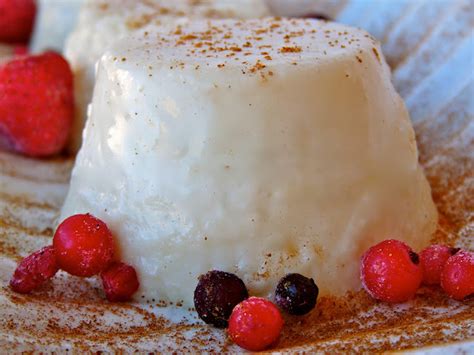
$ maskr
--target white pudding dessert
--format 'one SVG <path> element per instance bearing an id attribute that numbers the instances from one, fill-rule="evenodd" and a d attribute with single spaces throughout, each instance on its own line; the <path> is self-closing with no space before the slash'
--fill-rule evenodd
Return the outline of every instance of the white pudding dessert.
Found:
<path id="1" fill-rule="evenodd" d="M 256 17 L 263 17 L 269 14 L 264 0 L 242 0 L 236 1 L 220 0 L 96 0 L 85 0 L 81 10 L 76 28 L 67 40 L 65 55 L 70 63 L 75 76 L 76 116 L 71 139 L 70 150 L 75 153 L 80 147 L 82 139 L 82 131 L 87 114 L 87 107 L 90 102 L 94 85 L 95 69 L 96 62 L 109 46 L 118 39 L 148 26 L 153 28 L 171 26 L 183 21 L 187 18 L 193 19 L 206 18 L 236 18 L 240 19 Z"/>
<path id="2" fill-rule="evenodd" d="M 73 28 L 76 22 L 79 10 L 83 0 L 37 0 L 38 10 L 31 45 L 31 51 L 35 53 L 40 53 L 47 50 L 55 50 L 62 53 L 66 38 Z"/>
<path id="3" fill-rule="evenodd" d="M 314 278 L 323 294 L 339 295 L 359 287 L 359 258 L 368 247 L 389 237 L 407 241 L 415 250 L 427 244 L 437 225 L 437 215 L 428 184 L 419 165 L 414 132 L 404 104 L 392 86 L 388 69 L 378 43 L 364 31 L 325 21 L 266 19 L 241 21 L 223 20 L 190 22 L 161 34 L 144 32 L 116 43 L 99 61 L 97 81 L 81 148 L 72 175 L 71 186 L 61 214 L 61 219 L 77 213 L 90 213 L 104 220 L 114 233 L 119 246 L 118 255 L 137 270 L 141 285 L 136 297 L 191 305 L 198 276 L 212 269 L 235 273 L 242 278 L 252 295 L 270 295 L 284 274 L 295 272 Z"/>

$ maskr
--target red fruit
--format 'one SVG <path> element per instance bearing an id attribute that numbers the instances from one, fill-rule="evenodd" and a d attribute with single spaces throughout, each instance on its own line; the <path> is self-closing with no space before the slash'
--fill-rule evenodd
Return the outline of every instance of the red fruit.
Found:
<path id="1" fill-rule="evenodd" d="M 16 56 L 21 56 L 28 55 L 29 51 L 27 46 L 21 45 L 17 45 L 13 47 L 13 54 Z"/>
<path id="2" fill-rule="evenodd" d="M 42 157 L 49 156 L 59 153 L 64 148 L 70 133 L 74 112 L 73 77 L 69 65 L 61 55 L 51 52 L 40 55 L 16 57 L 0 66 L 0 138 L 5 146 L 19 153 L 34 157 Z"/>
<path id="3" fill-rule="evenodd" d="M 15 292 L 22 293 L 29 293 L 40 286 L 55 275 L 58 270 L 54 250 L 52 246 L 47 246 L 23 259 L 15 271 L 10 282 L 10 286 Z"/>
<path id="4" fill-rule="evenodd" d="M 460 251 L 449 258 L 445 265 L 445 266 L 441 275 L 441 285 L 445 292 L 451 297 L 457 300 L 462 300 L 470 296 L 474 295 L 474 252 Z"/>
<path id="5" fill-rule="evenodd" d="M 424 249 L 420 254 L 420 265 L 422 269 L 423 273 L 423 283 L 427 285 L 437 285 L 440 283 L 440 279 L 442 271 L 449 257 L 450 257 L 460 250 L 459 249 L 451 248 L 447 246 L 443 245 L 433 245 Z"/>
<path id="6" fill-rule="evenodd" d="M 53 244 L 58 264 L 61 269 L 73 275 L 87 277 L 98 274 L 106 269 L 111 264 L 114 254 L 114 243 L 112 235 L 106 224 L 100 220 L 89 214 L 79 214 L 70 217 L 64 220 L 57 229 L 53 239 Z"/>
<path id="7" fill-rule="evenodd" d="M 256 297 L 251 297 L 246 300 L 238 304 L 234 309 L 229 319 L 228 334 L 235 343 L 246 350 L 255 351 L 264 350 L 277 340 L 283 327 L 284 322 L 278 308 L 271 302 L 265 299 Z"/>
<path id="8" fill-rule="evenodd" d="M 36 5 L 34 0 L 0 0 L 0 42 L 13 43 L 20 43 L 27 44 L 30 38 L 33 28 L 36 12 Z"/>
<path id="9" fill-rule="evenodd" d="M 101 276 L 104 289 L 107 299 L 112 302 L 122 302 L 130 300 L 132 296 L 137 290 L 139 287 L 139 281 L 135 270 L 133 267 L 121 262 L 118 262 L 111 265 L 106 271 L 102 272 Z"/>
<path id="10" fill-rule="evenodd" d="M 405 243 L 395 240 L 386 240 L 370 248 L 362 257 L 360 270 L 362 283 L 366 291 L 374 298 L 382 301 L 394 303 L 406 301 L 413 298 L 422 281 L 422 270 L 419 264 L 419 260 L 418 255 L 411 250 Z"/>

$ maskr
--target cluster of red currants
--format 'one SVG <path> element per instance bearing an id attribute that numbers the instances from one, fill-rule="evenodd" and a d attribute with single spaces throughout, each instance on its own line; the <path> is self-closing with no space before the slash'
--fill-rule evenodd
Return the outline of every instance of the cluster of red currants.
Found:
<path id="1" fill-rule="evenodd" d="M 440 285 L 447 295 L 456 300 L 461 300 L 474 295 L 474 253 L 442 245 L 432 245 L 423 250 L 419 255 L 403 242 L 396 240 L 386 240 L 370 248 L 362 257 L 360 273 L 363 287 L 374 299 L 392 303 L 404 302 L 414 297 L 421 284 L 430 285 Z"/>
<path id="2" fill-rule="evenodd" d="M 96 275 L 100 275 L 106 296 L 109 301 L 128 301 L 139 287 L 138 278 L 134 268 L 121 262 L 114 261 L 115 247 L 112 234 L 106 224 L 99 219 L 89 214 L 79 214 L 70 217 L 63 221 L 57 229 L 53 239 L 53 245 L 45 247 L 22 260 L 15 271 L 10 282 L 11 289 L 19 293 L 29 293 L 39 287 L 54 276 L 60 269 L 72 275 L 83 277 L 90 277 Z"/>

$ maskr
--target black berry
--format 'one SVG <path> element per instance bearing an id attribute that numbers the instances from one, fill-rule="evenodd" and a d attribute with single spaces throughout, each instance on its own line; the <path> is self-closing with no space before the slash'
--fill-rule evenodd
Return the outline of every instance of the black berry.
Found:
<path id="1" fill-rule="evenodd" d="M 327 15 L 320 13 L 309 13 L 311 14 L 307 14 L 301 17 L 304 17 L 302 18 L 315 19 L 320 20 L 331 21 L 331 20 Z"/>
<path id="2" fill-rule="evenodd" d="M 287 275 L 281 279 L 277 286 L 275 294 L 275 301 L 283 310 L 293 315 L 303 315 L 311 311 L 315 307 L 319 291 L 319 290 L 313 279 L 307 278 L 299 274 L 293 273 Z"/>
<path id="3" fill-rule="evenodd" d="M 227 328 L 228 320 L 235 306 L 244 300 L 248 298 L 248 292 L 243 281 L 235 275 L 230 273 L 214 270 L 200 276 L 199 281 L 194 293 L 194 300 L 195 308 L 200 318 L 205 322 L 220 328 Z"/>

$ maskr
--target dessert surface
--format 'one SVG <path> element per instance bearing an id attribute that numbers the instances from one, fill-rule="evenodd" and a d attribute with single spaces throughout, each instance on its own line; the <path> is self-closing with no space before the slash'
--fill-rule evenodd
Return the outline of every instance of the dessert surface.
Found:
<path id="1" fill-rule="evenodd" d="M 171 1 L 163 0 L 86 0 L 82 6 L 77 25 L 67 40 L 65 54 L 71 65 L 76 77 L 76 117 L 72 137 L 71 150 L 76 153 L 80 147 L 82 132 L 87 114 L 87 106 L 90 102 L 94 85 L 95 65 L 106 48 L 122 37 L 149 26 L 166 29 L 167 26 L 173 26 L 177 23 L 186 21 L 186 18 L 194 19 L 205 18 L 256 18 L 266 16 L 270 14 L 264 0 L 242 0 L 237 1 L 217 0 L 175 0 Z"/>
<path id="2" fill-rule="evenodd" d="M 391 84 L 389 71 L 376 41 L 363 31 L 325 21 L 270 19 L 261 20 L 209 20 L 179 25 L 166 32 L 153 33 L 148 29 L 113 45 L 99 61 L 96 87 L 84 136 L 84 144 L 77 158 L 68 195 L 61 213 L 60 221 L 76 213 L 90 213 L 105 221 L 118 240 L 120 257 L 137 270 L 142 285 L 135 299 L 180 303 L 191 307 L 196 277 L 212 269 L 235 273 L 242 278 L 252 294 L 268 296 L 285 273 L 296 272 L 317 278 L 321 293 L 339 295 L 359 287 L 358 265 L 360 256 L 370 245 L 390 237 L 399 238 L 420 249 L 436 229 L 437 216 L 428 184 L 419 165 L 414 133 L 405 107 Z"/>

